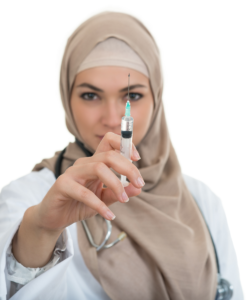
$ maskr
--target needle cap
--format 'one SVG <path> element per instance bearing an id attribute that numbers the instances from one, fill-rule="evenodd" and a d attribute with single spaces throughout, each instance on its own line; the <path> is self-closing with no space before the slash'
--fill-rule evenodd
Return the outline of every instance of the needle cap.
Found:
<path id="1" fill-rule="evenodd" d="M 125 115 L 126 116 L 130 116 L 130 112 L 131 106 L 130 105 L 130 101 L 128 100 L 126 104 Z"/>

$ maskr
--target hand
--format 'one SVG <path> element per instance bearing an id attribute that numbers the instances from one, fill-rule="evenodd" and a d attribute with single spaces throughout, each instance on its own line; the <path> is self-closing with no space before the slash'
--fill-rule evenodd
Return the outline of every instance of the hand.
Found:
<path id="1" fill-rule="evenodd" d="M 119 153 L 120 143 L 120 136 L 109 132 L 102 140 L 93 156 L 78 159 L 73 166 L 67 169 L 66 172 L 59 177 L 40 203 L 27 209 L 19 228 L 12 241 L 13 253 L 18 262 L 27 267 L 35 268 L 44 266 L 50 260 L 57 240 L 64 228 L 73 223 L 90 217 L 98 213 L 108 220 L 112 220 L 114 217 L 113 213 L 109 210 L 108 206 L 117 201 L 124 202 L 130 197 L 138 195 L 141 191 L 143 184 L 143 180 L 138 169 L 128 160 Z M 122 184 L 110 168 L 112 168 L 119 173 L 127 176 L 131 183 L 125 189 Z M 133 144 L 133 149 L 132 160 L 135 161 L 140 157 Z M 103 188 L 104 183 L 108 188 Z"/>
<path id="2" fill-rule="evenodd" d="M 121 136 L 113 133 L 107 133 L 100 143 L 95 153 L 92 157 L 86 157 L 78 159 L 73 166 L 68 168 L 56 181 L 40 204 L 35 208 L 37 225 L 47 231 L 61 231 L 66 227 L 75 222 L 89 218 L 98 213 L 108 220 L 112 220 L 115 216 L 108 207 L 113 203 L 119 201 L 123 203 L 128 201 L 128 197 L 137 196 L 141 191 L 141 187 L 145 184 L 138 169 L 127 159 L 119 153 Z M 122 184 L 115 174 L 109 169 L 111 168 L 121 174 L 126 175 L 130 182 L 128 186 L 124 188 Z M 137 161 L 140 157 L 134 145 L 131 160 Z M 104 183 L 107 188 L 103 188 Z"/>

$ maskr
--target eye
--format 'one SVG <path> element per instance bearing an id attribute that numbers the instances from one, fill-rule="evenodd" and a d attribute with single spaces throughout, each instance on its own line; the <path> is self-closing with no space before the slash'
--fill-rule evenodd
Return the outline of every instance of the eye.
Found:
<path id="1" fill-rule="evenodd" d="M 143 95 L 138 93 L 129 93 L 129 97 L 131 101 L 137 101 L 143 97 Z M 126 101 L 128 99 L 128 95 L 126 95 Z"/>
<path id="2" fill-rule="evenodd" d="M 81 98 L 85 100 L 92 101 L 90 100 L 95 100 L 99 97 L 94 93 L 84 93 L 80 95 Z"/>

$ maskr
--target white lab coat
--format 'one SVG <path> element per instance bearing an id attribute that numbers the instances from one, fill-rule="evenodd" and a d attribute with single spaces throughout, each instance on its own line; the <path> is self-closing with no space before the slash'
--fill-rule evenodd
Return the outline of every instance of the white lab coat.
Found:
<path id="1" fill-rule="evenodd" d="M 14 300 L 79 300 L 105 300 L 109 299 L 100 285 L 87 268 L 82 257 L 78 246 L 76 230 L 76 225 L 74 223 L 66 229 L 68 238 L 67 243 L 66 258 L 61 262 L 50 269 L 38 277 L 32 280 L 18 291 L 11 299 Z M 6 252 L 27 208 L 40 202 L 46 194 L 55 181 L 54 174 L 49 170 L 45 168 L 38 172 L 33 172 L 23 177 L 12 182 L 3 189 L 0 195 L 0 300 L 8 299 L 10 283 L 7 278 L 6 261 Z M 232 242 L 225 215 L 221 202 L 216 195 L 213 194 L 209 188 L 202 183 L 188 176 L 183 176 L 189 190 L 195 198 L 205 218 L 210 230 L 216 246 L 220 263 L 222 277 L 230 281 L 234 288 L 233 300 L 243 300 L 243 295 L 239 275 L 236 256 Z"/>

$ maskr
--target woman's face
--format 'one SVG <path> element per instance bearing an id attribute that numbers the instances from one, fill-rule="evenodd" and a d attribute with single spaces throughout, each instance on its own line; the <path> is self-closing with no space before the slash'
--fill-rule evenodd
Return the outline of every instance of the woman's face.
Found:
<path id="1" fill-rule="evenodd" d="M 85 144 L 95 151 L 103 136 L 108 132 L 112 132 L 117 134 L 121 134 L 121 119 L 125 113 L 125 108 L 128 97 L 128 75 L 130 72 L 130 91 L 131 115 L 134 119 L 133 138 L 133 143 L 137 146 L 148 130 L 153 111 L 154 103 L 152 94 L 148 78 L 141 73 L 132 69 L 121 67 L 106 66 L 88 69 L 81 72 L 76 76 L 71 96 L 71 107 L 74 119 L 78 130 Z"/>

